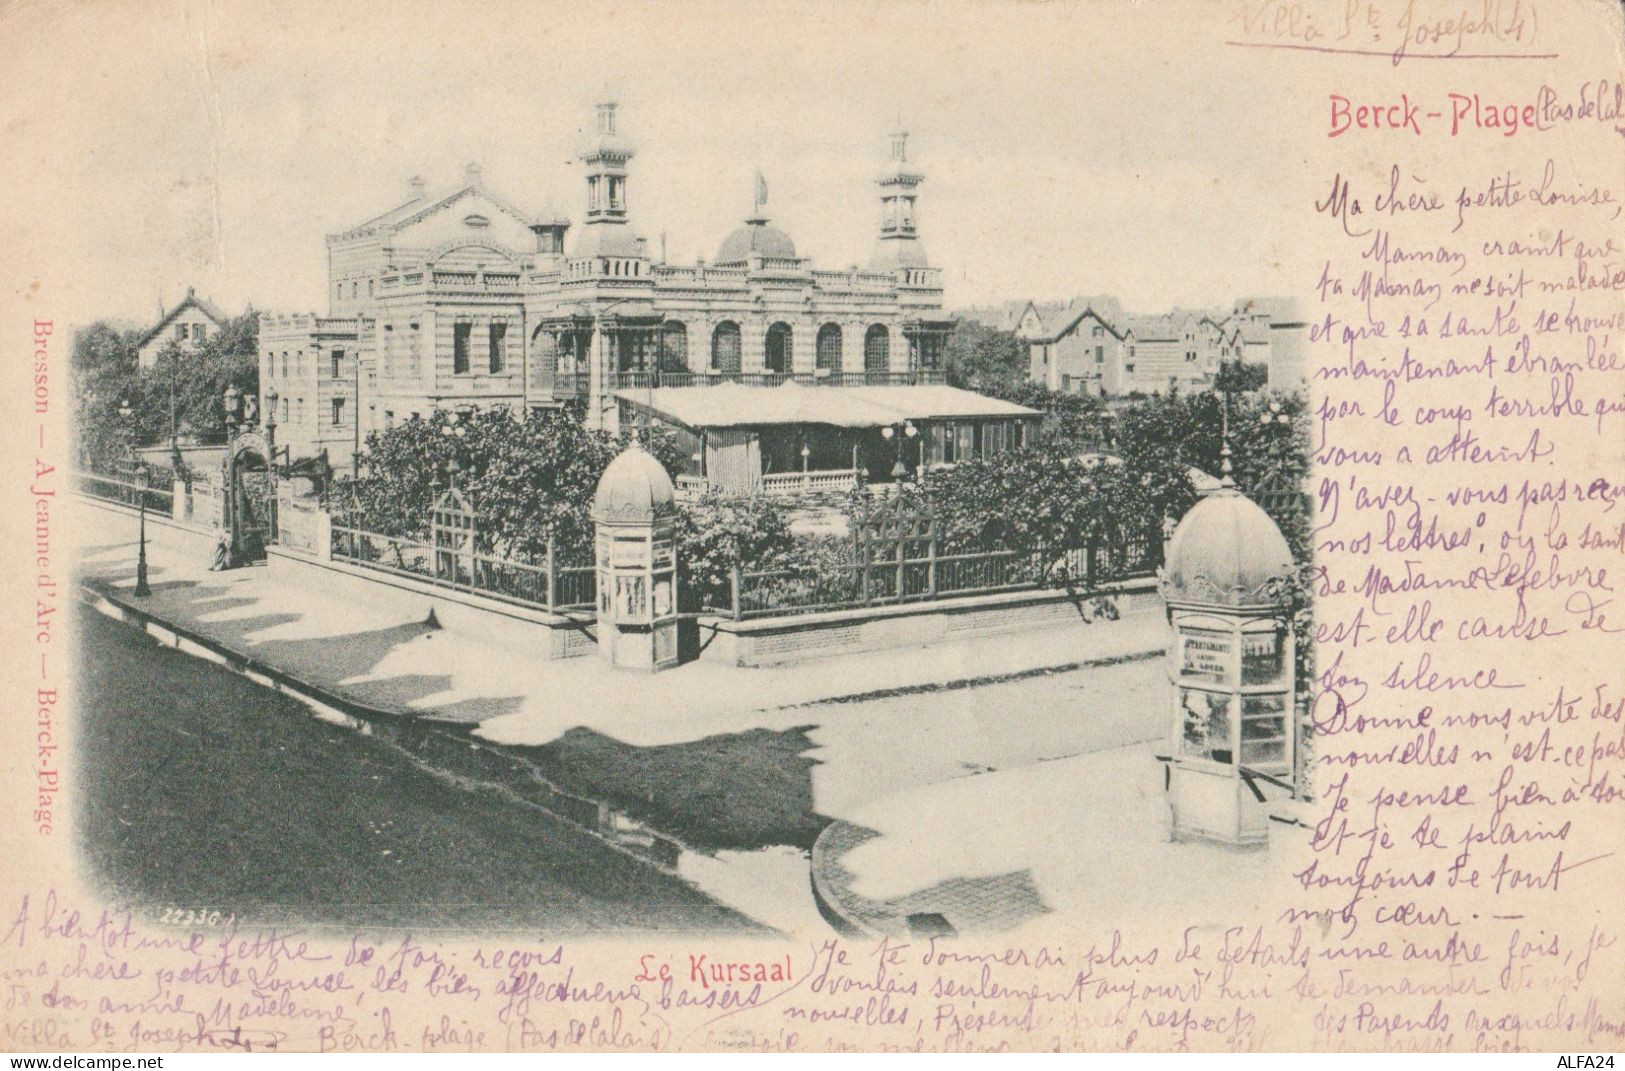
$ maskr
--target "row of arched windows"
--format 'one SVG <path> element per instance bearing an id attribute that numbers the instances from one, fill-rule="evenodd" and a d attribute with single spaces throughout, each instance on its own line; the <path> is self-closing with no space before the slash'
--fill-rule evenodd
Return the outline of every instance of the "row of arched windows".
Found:
<path id="1" fill-rule="evenodd" d="M 742 336 L 739 324 L 725 320 L 713 329 L 711 343 L 711 366 L 720 372 L 737 372 L 741 370 Z M 764 339 L 764 364 L 769 372 L 790 372 L 794 366 L 793 331 L 789 323 L 777 322 L 769 327 Z M 816 368 L 833 372 L 841 371 L 844 338 L 842 328 L 836 323 L 825 323 L 817 331 L 814 350 Z M 868 372 L 886 372 L 889 368 L 889 332 L 885 325 L 875 324 L 868 327 L 864 336 L 864 369 Z M 666 328 L 686 339 L 686 331 L 681 324 L 669 323 Z"/>
<path id="2" fill-rule="evenodd" d="M 723 321 L 713 329 L 710 342 L 710 367 L 723 374 L 742 371 L 742 330 L 736 321 Z M 669 320 L 660 327 L 657 338 L 659 371 L 683 371 L 689 367 L 688 333 L 685 324 Z M 780 321 L 770 325 L 764 338 L 764 364 L 768 372 L 788 373 L 794 368 L 794 335 L 790 324 Z M 815 341 L 815 364 L 817 369 L 835 372 L 842 371 L 844 338 L 842 328 L 836 323 L 825 323 L 817 331 Z M 866 372 L 885 372 L 890 369 L 889 332 L 884 324 L 872 324 L 865 330 L 863 348 L 863 365 Z M 538 339 L 549 355 L 565 356 L 577 361 L 585 361 L 585 350 L 573 335 L 566 335 L 561 345 L 543 332 L 538 332 Z"/>

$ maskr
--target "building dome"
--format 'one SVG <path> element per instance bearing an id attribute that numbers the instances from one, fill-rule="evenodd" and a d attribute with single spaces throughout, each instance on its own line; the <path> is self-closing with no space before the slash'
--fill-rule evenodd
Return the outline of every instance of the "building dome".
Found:
<path id="1" fill-rule="evenodd" d="M 1166 602 L 1227 607 L 1268 609 L 1276 604 L 1268 589 L 1271 580 L 1291 575 L 1295 568 L 1288 544 L 1274 521 L 1254 502 L 1242 494 L 1226 479 L 1224 484 L 1203 496 L 1181 519 L 1169 541 L 1159 588 Z"/>
<path id="2" fill-rule="evenodd" d="M 765 218 L 754 217 L 728 235 L 720 247 L 714 262 L 719 265 L 744 263 L 753 255 L 771 258 L 795 259 L 797 255 L 794 243 L 787 233 L 769 225 Z"/>
<path id="3" fill-rule="evenodd" d="M 674 487 L 669 475 L 657 459 L 640 445 L 634 443 L 612 460 L 600 479 L 595 494 L 592 510 L 593 521 L 615 524 L 649 523 L 660 518 L 674 516 L 676 511 Z"/>

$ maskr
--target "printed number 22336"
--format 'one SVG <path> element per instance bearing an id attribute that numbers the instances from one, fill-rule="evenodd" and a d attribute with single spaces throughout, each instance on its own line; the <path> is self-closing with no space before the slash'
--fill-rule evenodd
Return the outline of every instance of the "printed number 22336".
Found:
<path id="1" fill-rule="evenodd" d="M 223 914 L 218 910 L 169 908 L 163 912 L 160 921 L 162 925 L 218 927 L 222 925 L 229 926 L 235 923 L 236 919 L 235 913 Z"/>

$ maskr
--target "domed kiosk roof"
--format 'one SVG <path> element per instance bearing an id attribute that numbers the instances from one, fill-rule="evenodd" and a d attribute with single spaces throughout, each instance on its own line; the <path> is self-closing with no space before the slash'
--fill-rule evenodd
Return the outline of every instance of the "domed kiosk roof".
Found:
<path id="1" fill-rule="evenodd" d="M 1270 581 L 1293 574 L 1294 564 L 1287 542 L 1277 525 L 1258 505 L 1237 490 L 1227 475 L 1221 485 L 1207 492 L 1181 519 L 1168 543 L 1160 585 L 1164 600 L 1171 604 L 1200 605 L 1234 608 L 1271 608 L 1277 605 L 1269 590 Z"/>
<path id="2" fill-rule="evenodd" d="M 676 512 L 675 493 L 671 479 L 659 461 L 639 444 L 634 443 L 611 461 L 599 481 L 593 502 L 592 515 L 595 521 L 614 524 L 650 523 L 657 519 L 674 516 Z"/>
<path id="3" fill-rule="evenodd" d="M 744 263 L 753 255 L 771 258 L 795 259 L 797 255 L 794 243 L 788 234 L 777 228 L 770 226 L 767 219 L 758 216 L 750 219 L 727 236 L 718 251 L 714 263 L 721 265 Z"/>

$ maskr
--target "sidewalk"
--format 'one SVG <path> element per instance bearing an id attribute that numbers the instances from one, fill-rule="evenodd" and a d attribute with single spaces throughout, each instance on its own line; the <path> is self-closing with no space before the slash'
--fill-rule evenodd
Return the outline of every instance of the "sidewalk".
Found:
<path id="1" fill-rule="evenodd" d="M 1264 911 L 1279 892 L 1281 879 L 1307 851 L 1308 836 L 1300 827 L 1280 826 L 1273 831 L 1269 848 L 1235 849 L 1203 842 L 1174 843 L 1168 836 L 1161 767 L 1152 744 L 1130 744 L 1011 770 L 930 785 L 873 802 L 847 821 L 833 823 L 816 844 L 812 857 L 814 882 L 821 901 L 852 929 L 872 935 L 918 936 L 947 927 L 958 933 L 996 931 L 1016 943 L 1026 930 L 1036 944 L 1053 934 L 1055 915 L 1083 928 L 1108 929 L 1129 920 L 1176 917 L 1197 929 L 1217 929 Z"/>
<path id="2" fill-rule="evenodd" d="M 273 584 L 263 567 L 210 573 L 203 561 L 184 558 L 164 545 L 162 528 L 149 528 L 149 573 L 153 594 L 143 603 L 153 614 L 208 633 L 264 662 L 366 701 L 445 721 L 480 724 L 480 734 L 502 743 L 541 744 L 588 718 L 594 726 L 630 743 L 648 746 L 751 726 L 760 712 L 999 680 L 1151 655 L 1164 649 L 1166 627 L 1159 614 L 1143 613 L 1098 627 L 1036 630 L 916 648 L 848 654 L 787 666 L 747 669 L 699 660 L 652 677 L 613 669 L 591 656 L 552 661 L 515 659 L 514 652 L 465 639 L 364 605 L 337 602 L 296 586 Z M 133 546 L 101 532 L 79 561 L 87 583 L 133 592 Z M 135 519 L 129 518 L 127 536 L 134 539 Z"/>
<path id="3" fill-rule="evenodd" d="M 218 573 L 165 545 L 164 528 L 149 526 L 150 597 L 133 599 L 134 520 L 97 511 L 79 563 L 84 583 L 274 670 L 345 698 L 499 747 L 567 791 L 604 801 L 699 852 L 683 853 L 675 867 L 708 891 L 775 926 L 797 926 L 812 916 L 806 853 L 832 820 L 888 830 L 871 812 L 928 792 L 899 811 L 932 821 L 979 812 L 984 773 L 1032 770 L 1038 765 L 1162 736 L 1163 620 L 1152 612 L 1105 625 L 1028 632 L 923 648 L 845 655 L 800 665 L 753 669 L 699 661 L 653 677 L 614 669 L 593 656 L 558 661 L 534 660 L 368 607 L 341 602 L 316 591 L 272 583 L 267 569 L 254 567 Z"/>

